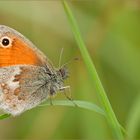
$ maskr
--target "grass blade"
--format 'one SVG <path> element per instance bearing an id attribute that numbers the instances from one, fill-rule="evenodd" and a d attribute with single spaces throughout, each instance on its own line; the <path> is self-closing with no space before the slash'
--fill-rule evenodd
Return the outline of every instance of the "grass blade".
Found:
<path id="1" fill-rule="evenodd" d="M 105 112 L 102 110 L 104 109 L 102 109 L 98 106 L 95 104 L 85 101 L 74 100 L 72 103 L 72 101 L 64 100 L 53 100 L 53 105 L 66 106 L 77 107 L 89 110 L 94 111 L 102 115 L 105 115 Z M 43 106 L 50 105 L 50 103 L 48 100 L 47 102 L 42 104 L 43 105 L 39 105 L 39 106 Z"/>
<path id="2" fill-rule="evenodd" d="M 6 119 L 7 118 L 11 116 L 10 114 L 1 114 L 0 116 L 0 120 Z"/>
<path id="3" fill-rule="evenodd" d="M 103 106 L 106 113 L 106 117 L 112 129 L 112 131 L 114 135 L 115 139 L 122 140 L 123 140 L 123 136 L 122 132 L 120 128 L 120 125 L 114 113 L 110 103 L 108 99 L 104 89 L 96 71 L 95 67 L 89 54 L 83 40 L 82 39 L 80 32 L 80 31 L 77 24 L 75 19 L 66 1 L 64 0 L 62 1 L 65 12 L 67 16 L 67 18 L 69 22 L 73 33 L 76 41 L 80 50 L 84 61 L 87 67 L 87 69 L 92 80 L 95 86 L 96 92 L 98 93 L 99 97 L 100 100 Z"/>

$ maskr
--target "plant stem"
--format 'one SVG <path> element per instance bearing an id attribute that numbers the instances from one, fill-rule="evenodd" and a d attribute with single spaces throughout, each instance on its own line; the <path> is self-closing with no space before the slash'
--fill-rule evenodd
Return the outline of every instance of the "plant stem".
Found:
<path id="1" fill-rule="evenodd" d="M 0 120 L 2 120 L 10 117 L 12 115 L 8 114 L 0 114 Z"/>
<path id="2" fill-rule="evenodd" d="M 72 12 L 67 3 L 65 0 L 62 1 L 64 9 L 71 27 L 73 33 L 76 41 L 80 50 L 88 71 L 92 81 L 94 83 L 97 94 L 98 92 L 99 98 L 103 106 L 106 113 L 106 117 L 113 131 L 114 137 L 119 140 L 123 140 L 123 135 L 120 128 L 120 125 L 117 119 L 109 101 L 106 94 L 101 82 L 97 73 L 95 67 L 89 54 L 83 40 L 82 39 L 79 28 L 73 15 Z"/>
<path id="3" fill-rule="evenodd" d="M 53 100 L 53 105 L 58 106 L 58 105 L 61 106 L 67 106 L 76 107 L 89 110 L 94 111 L 97 113 L 102 114 L 100 115 L 106 116 L 106 115 L 103 109 L 102 109 L 98 106 L 97 105 L 86 101 L 75 100 L 74 99 L 72 103 L 72 101 L 64 100 Z M 50 105 L 50 102 L 47 101 L 47 102 L 40 105 L 38 106 L 45 106 Z"/>

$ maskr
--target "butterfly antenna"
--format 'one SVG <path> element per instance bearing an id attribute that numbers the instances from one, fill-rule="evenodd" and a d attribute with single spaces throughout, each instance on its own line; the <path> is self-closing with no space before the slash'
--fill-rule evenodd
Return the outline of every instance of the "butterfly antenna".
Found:
<path id="1" fill-rule="evenodd" d="M 61 66 L 61 64 L 63 52 L 64 49 L 62 48 L 60 53 L 59 62 L 59 69 Z"/>
<path id="2" fill-rule="evenodd" d="M 71 59 L 62 65 L 61 67 L 64 67 L 69 64 L 75 60 L 79 60 L 79 58 L 73 58 Z"/>
<path id="3" fill-rule="evenodd" d="M 64 67 L 69 64 L 74 60 L 79 60 L 79 58 L 73 58 L 68 61 L 65 63 L 61 65 L 63 52 L 64 52 L 64 48 L 62 48 L 60 53 L 59 62 L 59 68 L 58 66 L 59 69 L 63 67 Z"/>

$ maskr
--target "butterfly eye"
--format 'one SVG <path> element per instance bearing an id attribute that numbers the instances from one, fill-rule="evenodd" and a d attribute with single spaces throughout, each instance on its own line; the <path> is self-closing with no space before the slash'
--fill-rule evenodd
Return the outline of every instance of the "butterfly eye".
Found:
<path id="1" fill-rule="evenodd" d="M 3 48 L 7 48 L 11 46 L 11 42 L 12 42 L 10 38 L 6 36 L 5 36 L 1 38 L 0 43 Z"/>

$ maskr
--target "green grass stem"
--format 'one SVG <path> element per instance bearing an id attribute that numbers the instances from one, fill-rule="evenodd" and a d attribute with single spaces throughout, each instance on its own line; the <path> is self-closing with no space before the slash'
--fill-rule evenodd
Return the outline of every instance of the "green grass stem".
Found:
<path id="1" fill-rule="evenodd" d="M 123 140 L 123 135 L 121 130 L 120 125 L 117 119 L 109 101 L 106 94 L 101 82 L 97 73 L 95 67 L 89 54 L 83 40 L 81 36 L 80 31 L 77 24 L 75 19 L 70 8 L 65 0 L 62 1 L 65 12 L 67 16 L 67 18 L 71 27 L 71 29 L 74 35 L 76 41 L 81 52 L 83 59 L 85 63 L 90 76 L 92 81 L 99 96 L 99 98 L 103 106 L 106 113 L 106 117 L 112 129 L 112 131 L 114 135 L 115 139 L 122 140 Z"/>
<path id="2" fill-rule="evenodd" d="M 95 112 L 105 116 L 105 114 L 104 110 L 100 108 L 100 107 L 95 104 L 85 101 L 73 100 L 75 101 L 61 100 L 53 100 L 53 105 L 56 106 L 64 106 L 77 107 L 93 111 L 95 111 Z M 50 105 L 50 103 L 48 100 L 47 102 L 40 105 L 38 106 L 43 106 Z"/>
<path id="3" fill-rule="evenodd" d="M 0 116 L 0 120 L 6 119 L 7 118 L 11 116 L 10 114 L 1 114 Z"/>

